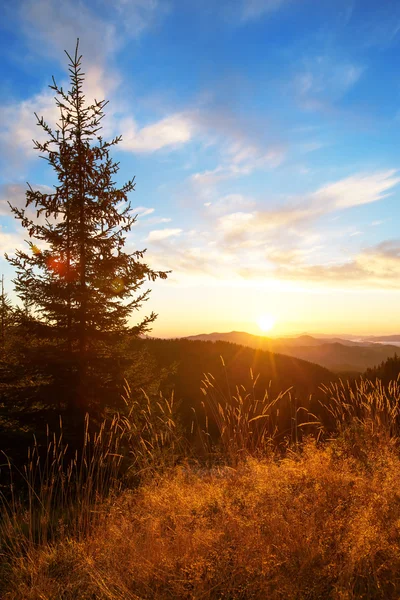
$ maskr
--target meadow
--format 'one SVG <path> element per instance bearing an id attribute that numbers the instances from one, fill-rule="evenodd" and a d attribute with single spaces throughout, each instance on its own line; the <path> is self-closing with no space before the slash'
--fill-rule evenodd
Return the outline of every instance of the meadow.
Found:
<path id="1" fill-rule="evenodd" d="M 229 392 L 216 388 L 211 373 L 202 380 L 203 413 L 195 415 L 189 436 L 181 427 L 173 397 L 135 399 L 127 385 L 124 398 L 128 411 L 104 422 L 94 437 L 87 426 L 82 452 L 67 461 L 61 432 L 49 436 L 45 458 L 34 445 L 23 473 L 24 484 L 3 496 L 0 586 L 2 599 L 66 599 L 235 598 L 311 599 L 398 598 L 400 589 L 400 468 L 399 441 L 400 384 L 395 380 L 385 386 L 378 380 L 322 385 L 323 398 L 320 415 L 312 415 L 298 406 L 291 431 L 279 437 L 279 414 L 285 392 L 272 397 L 258 389 L 256 375 L 249 390 L 239 386 Z"/>

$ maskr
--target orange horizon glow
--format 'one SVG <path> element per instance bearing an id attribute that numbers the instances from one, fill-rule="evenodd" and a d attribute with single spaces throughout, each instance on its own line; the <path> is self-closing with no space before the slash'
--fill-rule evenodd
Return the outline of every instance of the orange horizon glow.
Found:
<path id="1" fill-rule="evenodd" d="M 165 338 L 190 336 L 204 333 L 241 331 L 271 337 L 325 334 L 335 336 L 359 336 L 400 334 L 400 315 L 398 311 L 400 290 L 349 290 L 324 287 L 302 287 L 279 281 L 269 281 L 261 284 L 247 281 L 237 282 L 219 281 L 180 283 L 168 280 L 155 284 L 148 303 L 143 309 L 143 315 L 148 313 L 150 308 L 158 315 L 150 335 Z M 261 314 L 274 316 L 275 324 L 270 331 L 262 332 L 258 324 Z"/>

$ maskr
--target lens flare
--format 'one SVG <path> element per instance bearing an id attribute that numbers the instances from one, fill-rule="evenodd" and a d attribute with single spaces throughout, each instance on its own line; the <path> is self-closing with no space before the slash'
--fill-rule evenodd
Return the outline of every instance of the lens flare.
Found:
<path id="1" fill-rule="evenodd" d="M 119 277 L 116 277 L 111 284 L 112 291 L 116 294 L 120 294 L 124 289 L 125 287 L 123 279 Z"/>

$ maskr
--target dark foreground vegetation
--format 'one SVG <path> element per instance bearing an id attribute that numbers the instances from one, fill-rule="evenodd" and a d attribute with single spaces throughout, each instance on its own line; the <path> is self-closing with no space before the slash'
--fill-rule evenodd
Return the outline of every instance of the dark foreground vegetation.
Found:
<path id="1" fill-rule="evenodd" d="M 1 551 L 0 590 L 2 598 L 27 600 L 195 598 L 288 598 L 309 599 L 398 598 L 400 593 L 400 469 L 399 436 L 400 388 L 395 381 L 386 386 L 366 381 L 354 385 L 334 384 L 323 388 L 329 427 L 321 420 L 298 422 L 285 440 L 277 440 L 270 423 L 279 421 L 279 405 L 283 396 L 268 398 L 258 394 L 257 388 L 232 390 L 232 395 L 216 395 L 212 376 L 206 378 L 203 389 L 205 414 L 214 418 L 216 430 L 211 441 L 205 418 L 187 438 L 181 433 L 172 398 L 159 397 L 153 404 L 148 397 L 140 406 L 126 389 L 127 414 L 106 422 L 94 438 L 85 435 L 83 453 L 66 462 L 62 436 L 50 437 L 46 462 L 37 462 L 37 449 L 33 448 L 25 473 L 25 489 L 3 501 L 1 528 Z"/>
<path id="2" fill-rule="evenodd" d="M 286 436 L 292 427 L 296 403 L 313 412 L 320 409 L 317 399 L 321 394 L 318 387 L 335 379 L 334 375 L 324 368 L 293 358 L 223 342 L 216 343 L 184 340 L 164 340 L 123 337 L 108 355 L 91 356 L 86 375 L 88 395 L 82 408 L 69 401 L 75 394 L 72 367 L 55 351 L 47 348 L 48 341 L 31 337 L 29 343 L 17 327 L 8 340 L 7 351 L 0 360 L 1 381 L 0 420 L 1 449 L 21 467 L 26 458 L 26 450 L 34 434 L 40 448 L 47 447 L 47 430 L 58 431 L 60 418 L 63 423 L 63 438 L 72 453 L 81 448 L 85 415 L 89 413 L 91 434 L 96 431 L 105 418 L 111 417 L 116 413 L 126 416 L 127 408 L 122 399 L 125 385 L 129 385 L 131 397 L 142 403 L 144 390 L 155 404 L 160 393 L 167 397 L 174 393 L 179 423 L 186 437 L 192 429 L 195 416 L 203 413 L 202 404 L 204 396 L 201 390 L 205 373 L 213 373 L 215 390 L 220 394 L 234 394 L 236 386 L 251 388 L 257 374 L 257 389 L 268 392 L 270 399 L 288 390 L 280 402 L 279 428 L 282 436 Z"/>

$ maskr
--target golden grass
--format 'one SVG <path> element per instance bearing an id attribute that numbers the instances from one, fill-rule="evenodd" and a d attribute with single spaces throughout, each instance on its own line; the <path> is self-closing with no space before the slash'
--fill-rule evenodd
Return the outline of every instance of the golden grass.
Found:
<path id="1" fill-rule="evenodd" d="M 104 509 L 104 500 L 119 488 L 118 474 L 123 456 L 120 452 L 120 447 L 123 436 L 119 418 L 115 417 L 109 422 L 104 421 L 92 438 L 89 432 L 89 420 L 86 416 L 84 428 L 82 451 L 67 460 L 68 445 L 63 444 L 63 433 L 61 420 L 59 435 L 47 433 L 47 444 L 43 456 L 37 441 L 28 450 L 28 461 L 22 472 L 17 473 L 17 477 L 23 478 L 22 496 L 18 494 L 14 481 L 15 473 L 10 461 L 6 456 L 10 480 L 9 495 L 0 495 L 1 518 L 0 523 L 0 550 L 3 556 L 22 556 L 38 545 L 44 545 L 63 535 L 67 531 L 76 538 L 84 537 L 88 532 Z"/>
<path id="2" fill-rule="evenodd" d="M 28 556 L 14 564 L 8 575 L 8 595 L 2 596 L 14 600 L 95 598 L 105 600 L 172 598 L 230 598 L 311 599 L 398 598 L 400 591 L 400 460 L 393 446 L 374 444 L 369 450 L 370 464 L 342 455 L 330 445 L 318 447 L 312 440 L 305 444 L 301 453 L 278 461 L 252 459 L 236 469 L 226 468 L 207 472 L 180 467 L 144 485 L 136 492 L 126 491 L 115 500 L 108 513 L 84 540 L 63 540 L 54 545 L 32 549 Z"/>
<path id="3" fill-rule="evenodd" d="M 130 389 L 126 385 L 124 398 L 127 408 L 126 415 L 118 414 L 103 422 L 96 433 L 91 434 L 88 414 L 85 419 L 82 448 L 68 459 L 68 445 L 64 443 L 62 421 L 58 434 L 47 432 L 47 444 L 41 449 L 35 438 L 32 448 L 28 449 L 27 463 L 21 472 L 16 472 L 8 456 L 2 455 L 9 473 L 10 485 L 5 495 L 0 489 L 0 555 L 8 557 L 26 555 L 34 546 L 48 544 L 61 536 L 67 535 L 79 539 L 87 534 L 104 512 L 106 504 L 121 488 L 123 471 L 125 481 L 137 481 L 139 477 L 155 471 L 159 472 L 176 461 L 178 453 L 182 454 L 184 447 L 174 419 L 173 396 L 169 401 L 161 396 L 152 404 L 145 392 L 141 403 L 131 397 Z M 16 487 L 15 480 L 20 481 Z M 21 478 L 24 484 L 21 489 Z"/>
<path id="4" fill-rule="evenodd" d="M 88 461 L 76 460 L 77 478 L 71 477 L 70 486 L 61 483 L 66 471 L 60 468 L 61 446 L 55 439 L 50 447 L 51 467 L 43 470 L 38 489 L 27 474 L 33 499 L 37 493 L 41 501 L 23 506 L 14 498 L 3 521 L 3 565 L 0 570 L 0 596 L 12 600 L 58 600 L 87 599 L 112 600 L 181 598 L 236 599 L 394 599 L 400 597 L 400 480 L 399 427 L 400 386 L 395 381 L 386 389 L 379 383 L 364 381 L 353 387 L 344 383 L 323 389 L 327 420 L 301 421 L 296 403 L 290 416 L 294 424 L 284 454 L 272 451 L 280 398 L 273 399 L 240 389 L 226 398 L 214 390 L 210 376 L 205 387 L 205 414 L 215 418 L 219 451 L 226 457 L 225 466 L 206 468 L 188 460 L 190 441 L 183 439 L 176 422 L 172 398 L 133 403 L 126 389 L 127 415 L 118 415 L 96 438 L 98 451 L 85 450 Z M 123 453 L 134 474 L 141 475 L 141 485 L 133 489 L 118 490 L 117 472 Z M 301 441 L 295 428 L 312 433 Z M 207 429 L 200 430 L 201 439 L 208 438 Z M 208 445 L 211 457 L 219 455 Z M 69 509 L 74 518 L 65 519 Z"/>
<path id="5" fill-rule="evenodd" d="M 365 379 L 351 383 L 347 382 L 331 383 L 329 387 L 324 385 L 320 388 L 326 398 L 321 404 L 326 407 L 333 420 L 332 425 L 335 432 L 343 432 L 351 424 L 357 423 L 361 425 L 368 422 L 373 425 L 373 431 L 377 432 L 390 438 L 400 438 L 400 378 L 392 381 L 386 386 L 379 380 L 373 381 Z"/>

